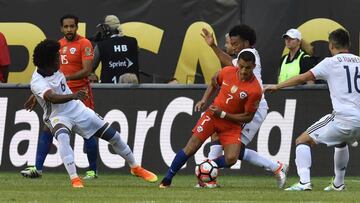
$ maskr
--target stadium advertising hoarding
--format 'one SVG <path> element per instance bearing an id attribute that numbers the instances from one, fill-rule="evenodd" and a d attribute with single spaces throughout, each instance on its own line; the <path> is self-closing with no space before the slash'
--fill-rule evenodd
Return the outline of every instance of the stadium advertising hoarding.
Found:
<path id="1" fill-rule="evenodd" d="M 193 127 L 201 114 L 193 111 L 194 106 L 201 97 L 205 89 L 204 85 L 185 86 L 169 88 L 164 86 L 152 87 L 143 85 L 139 87 L 106 88 L 97 86 L 94 90 L 96 112 L 121 132 L 122 139 L 126 141 L 134 152 L 136 160 L 146 167 L 158 172 L 164 172 L 170 164 L 177 151 L 184 147 L 191 133 Z M 315 121 L 324 115 L 331 112 L 331 105 L 327 89 L 291 89 L 281 91 L 275 94 L 270 94 L 266 96 L 270 107 L 268 116 L 259 131 L 258 135 L 249 146 L 270 159 L 282 161 L 290 164 L 290 173 L 294 175 L 296 171 L 294 159 L 295 141 L 296 137 Z M 27 112 L 22 105 L 30 93 L 28 87 L 21 87 L 13 88 L 9 86 L 0 89 L 0 171 L 20 170 L 28 164 L 34 166 L 38 135 L 42 127 L 42 111 L 39 106 L 32 112 Z M 128 168 L 122 158 L 114 154 L 107 142 L 99 140 L 99 172 L 128 172 Z M 312 175 L 331 175 L 333 163 L 333 149 L 322 146 L 313 149 L 313 158 Z M 71 140 L 75 155 L 75 160 L 77 167 L 85 169 L 88 165 L 86 155 L 83 149 L 83 139 L 79 136 L 73 136 Z M 64 169 L 57 148 L 57 142 L 54 140 L 54 145 L 45 162 L 46 171 L 60 171 Z M 183 173 L 193 173 L 195 164 L 205 159 L 209 150 L 209 146 L 205 144 L 194 157 L 189 160 L 183 169 Z M 263 170 L 248 164 L 239 162 L 230 170 L 226 170 L 226 173 L 235 173 L 240 170 L 241 174 L 264 174 Z M 350 159 L 347 175 L 360 175 L 360 165 Z M 360 156 L 357 148 L 350 148 L 350 157 Z"/>
<path id="2" fill-rule="evenodd" d="M 140 48 L 140 69 L 151 76 L 141 75 L 141 81 L 146 82 L 163 82 L 175 76 L 181 83 L 200 83 L 209 82 L 212 74 L 220 68 L 220 64 L 213 52 L 205 43 L 200 34 L 203 26 L 214 32 L 219 46 L 223 47 L 226 33 L 236 24 L 244 23 L 253 27 L 257 33 L 257 40 L 256 47 L 259 51 L 263 67 L 263 81 L 268 84 L 277 82 L 277 71 L 284 48 L 284 42 L 281 36 L 290 28 L 298 28 L 302 33 L 303 38 L 314 45 L 315 56 L 321 57 L 330 56 L 326 43 L 329 31 L 342 27 L 350 31 L 352 38 L 352 53 L 359 53 L 359 36 L 360 30 L 356 19 L 360 19 L 360 13 L 357 9 L 360 5 L 360 0 L 349 0 L 339 5 L 339 0 L 304 0 L 300 1 L 278 0 L 212 0 L 208 1 L 198 0 L 187 1 L 179 0 L 159 0 L 155 1 L 143 0 L 132 1 L 126 0 L 91 1 L 79 0 L 63 0 L 55 6 L 52 0 L 33 0 L 29 1 L 21 0 L 0 0 L 0 30 L 5 36 L 10 46 L 12 63 L 10 68 L 9 83 L 28 83 L 34 68 L 31 58 L 35 45 L 44 38 L 57 39 L 62 38 L 59 27 L 59 18 L 65 14 L 72 13 L 78 16 L 80 20 L 78 33 L 90 37 L 96 33 L 96 27 L 102 20 L 105 15 L 114 14 L 118 16 L 123 24 L 124 33 L 137 38 Z"/>

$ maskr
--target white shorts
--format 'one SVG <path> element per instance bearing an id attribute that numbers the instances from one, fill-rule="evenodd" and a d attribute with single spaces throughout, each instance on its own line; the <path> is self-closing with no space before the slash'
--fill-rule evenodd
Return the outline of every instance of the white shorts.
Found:
<path id="1" fill-rule="evenodd" d="M 251 122 L 245 124 L 243 127 L 241 134 L 241 141 L 245 146 L 249 144 L 252 140 L 258 131 L 261 125 L 265 119 L 266 118 L 268 109 L 266 108 L 258 108 Z"/>
<path id="2" fill-rule="evenodd" d="M 328 114 L 315 123 L 307 129 L 307 131 L 312 139 L 313 139 L 315 143 L 319 144 L 320 143 L 325 144 L 328 146 L 334 146 L 343 143 L 347 143 L 351 144 L 360 138 L 360 127 L 356 127 L 345 121 L 336 118 L 335 114 Z"/>
<path id="3" fill-rule="evenodd" d="M 100 128 L 104 126 L 106 122 L 97 114 L 91 109 L 87 108 L 79 114 L 66 116 L 56 116 L 52 118 L 50 118 L 50 127 L 48 122 L 47 124 L 50 129 L 51 129 L 60 123 L 63 124 L 73 132 L 74 132 L 87 139 L 94 135 Z"/>

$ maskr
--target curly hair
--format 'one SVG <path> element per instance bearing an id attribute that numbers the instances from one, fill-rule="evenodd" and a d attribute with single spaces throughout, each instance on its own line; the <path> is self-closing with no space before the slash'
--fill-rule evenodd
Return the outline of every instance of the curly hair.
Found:
<path id="1" fill-rule="evenodd" d="M 49 40 L 47 39 L 42 41 L 35 47 L 33 55 L 33 61 L 34 65 L 38 67 L 40 69 L 44 69 L 48 66 L 50 66 L 54 64 L 58 58 L 58 53 L 60 48 L 60 44 L 57 41 L 53 40 Z"/>
<path id="2" fill-rule="evenodd" d="M 250 46 L 253 46 L 256 42 L 256 35 L 255 30 L 250 27 L 250 26 L 244 24 L 238 25 L 237 25 L 230 29 L 229 35 L 230 37 L 234 37 L 239 36 L 241 39 L 249 41 Z"/>

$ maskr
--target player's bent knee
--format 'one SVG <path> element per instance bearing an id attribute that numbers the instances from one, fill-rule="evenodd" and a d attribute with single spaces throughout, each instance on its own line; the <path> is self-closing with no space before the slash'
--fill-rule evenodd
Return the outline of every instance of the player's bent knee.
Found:
<path id="1" fill-rule="evenodd" d="M 97 131 L 94 135 L 95 136 L 107 141 L 111 140 L 116 133 L 117 131 L 107 123 Z"/>
<path id="2" fill-rule="evenodd" d="M 310 146 L 315 144 L 315 143 L 308 133 L 306 131 L 304 132 L 296 139 L 295 143 L 296 145 L 305 144 Z"/>
<path id="3" fill-rule="evenodd" d="M 58 139 L 58 136 L 62 134 L 70 135 L 70 130 L 64 126 L 57 128 L 54 132 L 53 134 L 56 139 Z"/>

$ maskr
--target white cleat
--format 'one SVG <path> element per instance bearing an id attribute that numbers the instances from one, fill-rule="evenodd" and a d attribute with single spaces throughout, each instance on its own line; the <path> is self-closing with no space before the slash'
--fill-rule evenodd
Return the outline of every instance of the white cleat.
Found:
<path id="1" fill-rule="evenodd" d="M 330 185 L 324 188 L 324 191 L 343 191 L 347 188 L 345 188 L 345 184 L 343 184 L 337 187 L 333 184 L 333 181 Z"/>
<path id="2" fill-rule="evenodd" d="M 279 188 L 283 188 L 286 182 L 287 176 L 288 171 L 289 169 L 288 165 L 284 163 L 278 162 L 280 165 L 278 169 L 276 170 L 275 174 L 274 174 L 277 180 L 277 184 Z"/>
<path id="3" fill-rule="evenodd" d="M 294 184 L 290 187 L 285 189 L 285 191 L 311 191 L 312 189 L 312 184 L 310 182 L 305 184 L 302 184 L 299 182 Z"/>

